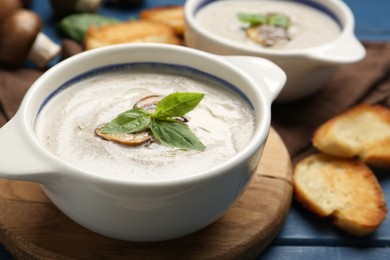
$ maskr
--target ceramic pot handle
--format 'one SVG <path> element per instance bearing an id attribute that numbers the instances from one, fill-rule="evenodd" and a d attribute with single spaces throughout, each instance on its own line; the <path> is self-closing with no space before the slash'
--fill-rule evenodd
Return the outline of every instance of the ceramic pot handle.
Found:
<path id="1" fill-rule="evenodd" d="M 10 121 L 0 128 L 0 177 L 3 178 L 18 180 L 28 180 L 35 181 L 40 175 L 51 172 L 43 157 L 42 153 L 38 151 L 38 148 L 32 144 L 33 140 L 23 128 L 23 124 L 21 124 L 21 118 L 17 113 Z"/>
<path id="2" fill-rule="evenodd" d="M 324 46 L 316 50 L 316 51 L 309 55 L 310 58 L 318 60 L 322 62 L 325 62 L 339 64 L 345 64 L 357 62 L 364 58 L 366 53 L 365 49 L 358 39 L 353 35 L 344 35 L 340 37 L 332 44 Z"/>
<path id="3" fill-rule="evenodd" d="M 353 63 L 359 61 L 364 58 L 366 53 L 365 49 L 361 43 L 356 37 L 354 32 L 355 24 L 355 20 L 352 12 L 346 4 L 340 1 L 339 6 L 343 11 L 339 11 L 344 15 L 341 16 L 342 22 L 342 31 L 339 37 L 334 41 L 326 45 L 322 46 L 318 48 L 313 48 L 313 51 L 309 55 L 310 58 L 320 60 L 318 61 L 339 64 L 344 64 Z"/>
<path id="4" fill-rule="evenodd" d="M 286 82 L 287 77 L 284 71 L 278 66 L 274 63 L 266 59 L 256 57 L 246 56 L 220 56 L 225 60 L 234 65 L 247 74 L 260 86 L 262 87 L 270 103 L 274 101 L 283 88 Z"/>

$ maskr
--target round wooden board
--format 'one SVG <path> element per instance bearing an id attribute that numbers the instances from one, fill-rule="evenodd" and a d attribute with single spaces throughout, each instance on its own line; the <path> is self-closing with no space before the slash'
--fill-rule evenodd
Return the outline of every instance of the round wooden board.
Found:
<path id="1" fill-rule="evenodd" d="M 125 258 L 160 259 L 180 258 L 185 259 L 212 259 L 217 258 L 228 259 L 232 258 L 249 259 L 257 257 L 277 234 L 283 224 L 291 203 L 292 193 L 290 159 L 286 148 L 279 135 L 272 128 L 259 167 L 252 181 L 243 195 L 220 219 L 204 229 L 188 236 L 169 241 L 148 243 L 129 242 L 112 239 L 96 234 L 80 226 L 61 213 L 46 197 L 38 184 L 18 181 L 0 180 L 0 242 L 18 259 L 121 259 Z"/>

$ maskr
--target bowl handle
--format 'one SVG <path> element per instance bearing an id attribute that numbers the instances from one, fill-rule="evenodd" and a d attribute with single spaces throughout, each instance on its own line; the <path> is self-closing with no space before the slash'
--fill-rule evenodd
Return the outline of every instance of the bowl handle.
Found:
<path id="1" fill-rule="evenodd" d="M 343 64 L 354 63 L 359 61 L 365 57 L 366 51 L 364 47 L 358 39 L 352 34 L 348 33 L 344 33 L 344 35 L 340 36 L 336 41 L 331 44 L 320 47 L 314 51 L 309 55 L 310 58 L 324 62 L 332 63 L 337 64 Z"/>
<path id="2" fill-rule="evenodd" d="M 237 67 L 252 78 L 258 86 L 265 86 L 264 91 L 269 102 L 272 103 L 276 98 L 283 88 L 286 82 L 287 77 L 284 71 L 278 66 L 274 63 L 266 59 L 262 58 L 247 56 L 219 56 L 227 61 Z"/>
<path id="3" fill-rule="evenodd" d="M 35 149 L 31 139 L 23 128 L 24 126 L 20 123 L 21 119 L 17 113 L 13 118 L 2 127 L 0 129 L 0 177 L 9 179 L 20 180 L 37 181 L 42 174 L 51 172 L 49 166 L 44 159 L 41 152 L 38 151 L 38 148 Z"/>

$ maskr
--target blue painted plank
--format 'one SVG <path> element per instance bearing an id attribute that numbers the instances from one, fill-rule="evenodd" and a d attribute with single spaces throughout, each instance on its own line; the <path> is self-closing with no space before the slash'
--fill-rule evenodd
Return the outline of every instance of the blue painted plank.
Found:
<path id="1" fill-rule="evenodd" d="M 389 17 L 390 7 L 390 1 L 386 0 L 343 0 L 349 6 L 355 17 L 356 28 L 355 31 L 359 39 L 364 40 L 386 41 L 390 40 L 390 21 Z"/>
<path id="2" fill-rule="evenodd" d="M 298 246 L 286 246 L 282 247 L 278 246 L 270 246 L 256 259 L 261 260 L 310 260 L 314 259 L 317 260 L 351 260 L 349 259 L 358 260 L 386 260 L 390 259 L 390 248 L 386 247 L 375 248 L 365 247 L 340 247 Z"/>
<path id="3" fill-rule="evenodd" d="M 0 259 L 5 260 L 13 260 L 13 258 L 11 254 L 6 250 L 4 246 L 0 244 Z"/>

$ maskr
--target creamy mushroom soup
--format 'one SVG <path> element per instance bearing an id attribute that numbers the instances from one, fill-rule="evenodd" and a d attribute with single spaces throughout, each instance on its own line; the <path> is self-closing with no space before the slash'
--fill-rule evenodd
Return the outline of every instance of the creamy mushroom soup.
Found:
<path id="1" fill-rule="evenodd" d="M 150 180 L 172 178 L 193 174 L 210 169 L 228 160 L 245 147 L 254 132 L 255 123 L 253 110 L 244 97 L 232 86 L 222 80 L 189 68 L 167 65 L 142 63 L 114 66 L 87 73 L 76 78 L 63 85 L 50 96 L 41 109 L 36 122 L 36 132 L 42 144 L 55 155 L 65 161 L 84 170 L 100 174 L 119 178 L 143 180 Z M 168 95 L 175 92 L 196 92 L 205 94 L 204 98 L 193 110 L 186 114 L 187 124 L 190 129 L 206 147 L 205 151 L 184 150 L 163 146 L 157 142 L 147 143 L 135 147 L 122 145 L 97 137 L 94 132 L 97 127 L 108 122 L 124 111 L 132 109 L 139 100 L 152 95 Z"/>
<path id="2" fill-rule="evenodd" d="M 273 1 L 266 0 L 262 1 L 214 1 L 202 7 L 196 14 L 196 19 L 200 26 L 211 33 L 217 35 L 234 44 L 245 44 L 252 47 L 259 48 L 286 49 L 293 50 L 317 46 L 333 40 L 340 34 L 340 28 L 337 22 L 327 14 L 318 9 L 302 3 L 289 1 Z M 254 15 L 281 14 L 289 17 L 289 27 L 287 28 L 288 40 L 278 42 L 271 46 L 264 46 L 250 38 L 251 34 L 246 30 L 249 25 L 237 18 L 239 13 Z M 272 34 L 279 34 L 277 31 Z"/>

